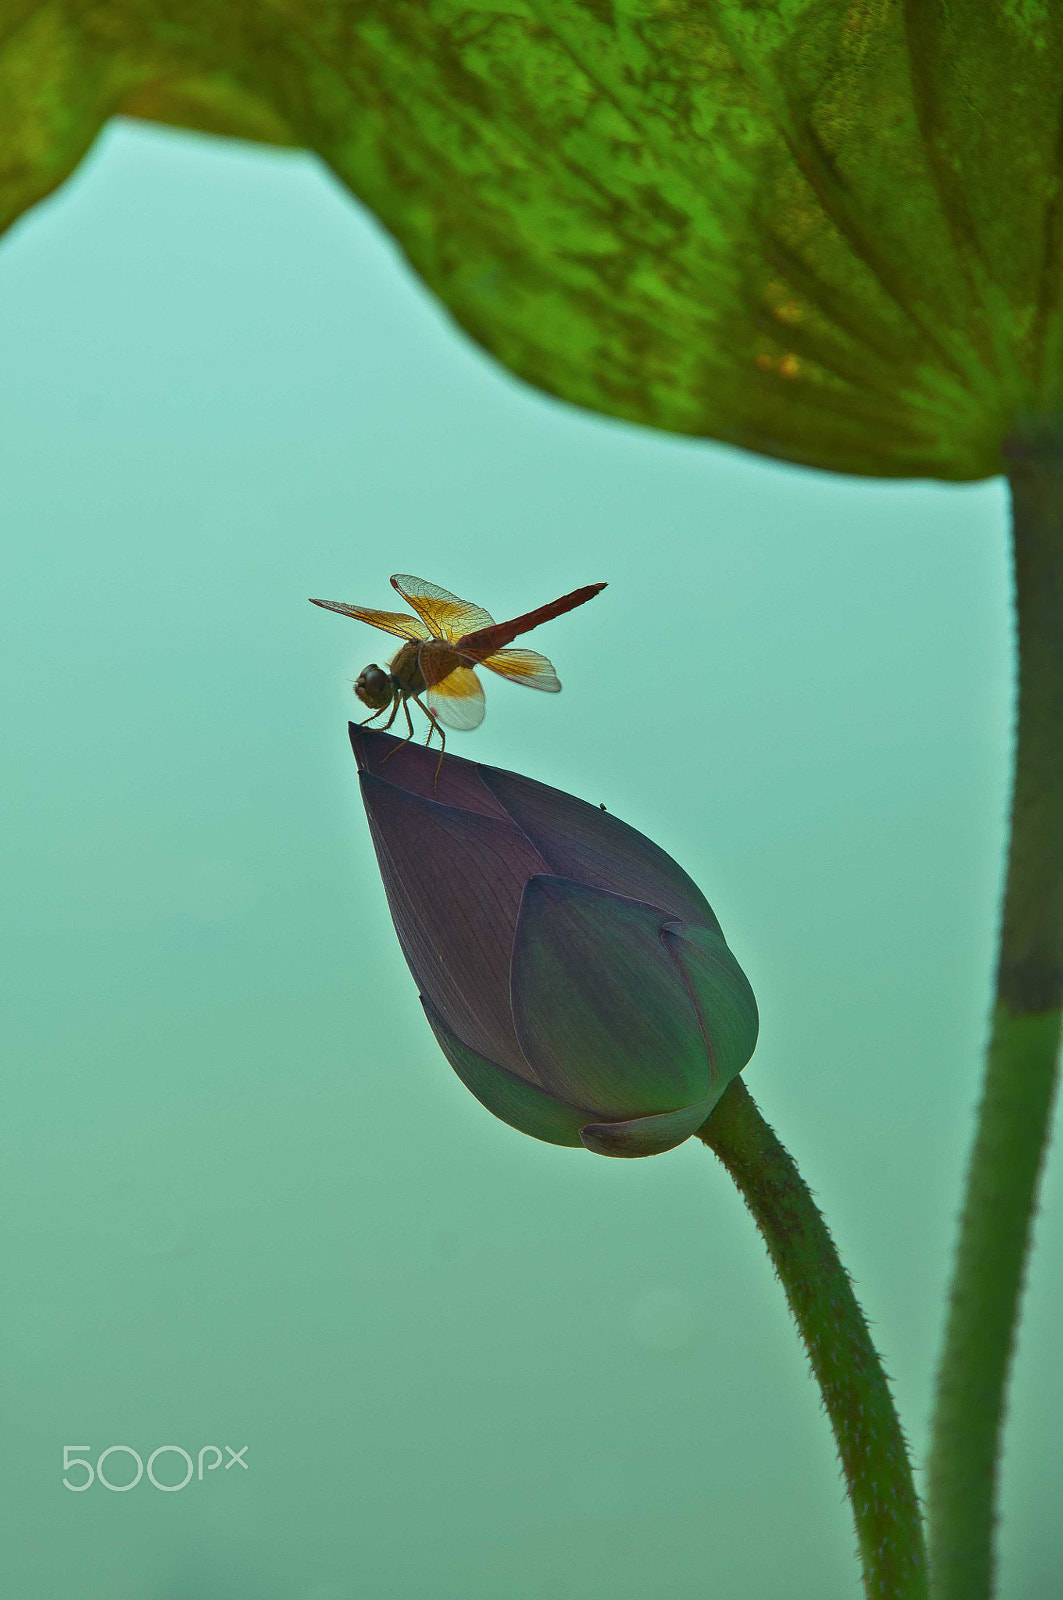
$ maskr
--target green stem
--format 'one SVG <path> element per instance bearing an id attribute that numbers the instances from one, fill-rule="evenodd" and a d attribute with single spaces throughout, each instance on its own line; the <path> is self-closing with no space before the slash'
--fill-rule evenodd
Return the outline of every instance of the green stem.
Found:
<path id="1" fill-rule="evenodd" d="M 994 1013 L 977 1133 L 970 1161 L 933 1420 L 927 1477 L 934 1600 L 985 1600 L 993 1593 L 997 1476 L 1008 1372 L 1014 1345 L 1024 1267 L 1053 1102 L 1063 1002 L 1063 435 L 1057 426 L 1029 431 L 1009 447 L 1018 650 L 1018 723 L 1011 833 Z"/>
<path id="2" fill-rule="evenodd" d="M 758 1111 L 741 1078 L 733 1080 L 698 1135 L 715 1153 L 736 1183 L 765 1242 L 809 1358 L 833 1430 L 852 1506 L 867 1600 L 926 1600 L 927 1578 L 920 1512 L 905 1441 L 883 1370 L 864 1317 L 826 1225 L 792 1159 Z"/>

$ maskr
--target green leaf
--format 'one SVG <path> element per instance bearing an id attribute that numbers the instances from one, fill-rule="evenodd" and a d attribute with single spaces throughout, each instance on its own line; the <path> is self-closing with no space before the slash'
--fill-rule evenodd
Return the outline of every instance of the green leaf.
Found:
<path id="1" fill-rule="evenodd" d="M 474 338 L 522 378 L 569 401 L 642 424 L 722 440 L 790 460 L 856 473 L 974 478 L 1001 471 L 1000 442 L 1018 419 L 1058 407 L 1061 364 L 1059 83 L 1063 74 L 1063 8 L 1038 0 L 950 8 L 933 0 L 534 0 L 289 0 L 219 7 L 203 0 L 126 0 L 34 7 L 8 0 L 0 11 L 0 209 L 9 221 L 71 171 L 106 118 L 118 112 L 315 149 L 392 230 L 418 272 Z"/>

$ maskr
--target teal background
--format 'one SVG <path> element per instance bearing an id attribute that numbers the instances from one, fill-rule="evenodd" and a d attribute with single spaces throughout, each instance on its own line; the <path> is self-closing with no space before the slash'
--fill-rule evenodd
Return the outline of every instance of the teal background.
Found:
<path id="1" fill-rule="evenodd" d="M 601 578 L 610 588 L 539 636 L 566 685 L 556 700 L 490 682 L 486 724 L 453 748 L 600 800 L 672 851 L 706 891 L 761 1001 L 762 1041 L 745 1078 L 820 1198 L 871 1319 L 917 1453 L 923 1451 L 946 1268 L 977 1087 L 999 886 L 1010 734 L 1010 630 L 1003 490 L 844 481 L 585 416 L 523 387 L 472 347 L 416 282 L 387 238 L 313 159 L 115 123 L 61 193 L 26 218 L 0 246 L 3 570 L 4 1192 L 4 1587 L 27 1600 L 642 1600 L 841 1600 L 859 1592 L 851 1529 L 826 1422 L 759 1242 L 729 1181 L 700 1144 L 631 1164 L 534 1143 L 490 1118 L 459 1085 L 430 1037 L 389 925 L 346 740 L 353 677 L 390 648 L 384 636 L 306 605 L 308 595 L 387 605 L 393 569 L 426 576 L 504 616 Z M 1060 1164 L 1049 1168 L 1008 1431 L 1001 1595 L 1051 1596 L 1062 1555 Z M 248 1469 L 218 1470 L 179 1493 L 63 1489 L 62 1448 L 247 1446 Z"/>

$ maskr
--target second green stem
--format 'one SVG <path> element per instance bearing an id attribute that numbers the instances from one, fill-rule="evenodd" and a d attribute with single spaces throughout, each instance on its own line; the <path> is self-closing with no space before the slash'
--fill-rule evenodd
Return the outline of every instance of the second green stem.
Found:
<path id="1" fill-rule="evenodd" d="M 994 1589 L 999 1464 L 1008 1377 L 1019 1313 L 1022 1282 L 1053 1100 L 1063 998 L 1063 427 L 1058 424 L 1027 429 L 1010 447 L 1018 659 L 1018 725 L 1010 844 L 992 1033 L 975 1145 L 971 1154 L 934 1413 L 928 1475 L 931 1569 L 935 1600 L 988 1600 Z"/>

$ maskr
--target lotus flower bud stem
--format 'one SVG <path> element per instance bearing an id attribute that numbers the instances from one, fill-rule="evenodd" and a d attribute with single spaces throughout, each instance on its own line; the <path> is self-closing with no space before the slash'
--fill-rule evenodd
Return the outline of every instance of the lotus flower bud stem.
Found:
<path id="1" fill-rule="evenodd" d="M 927 1570 L 920 1511 L 906 1444 L 882 1366 L 862 1312 L 824 1220 L 791 1157 L 761 1115 L 741 1078 L 733 1079 L 697 1136 L 718 1156 L 739 1189 L 764 1240 L 807 1353 L 833 1431 L 851 1502 L 867 1600 L 926 1600 Z"/>

